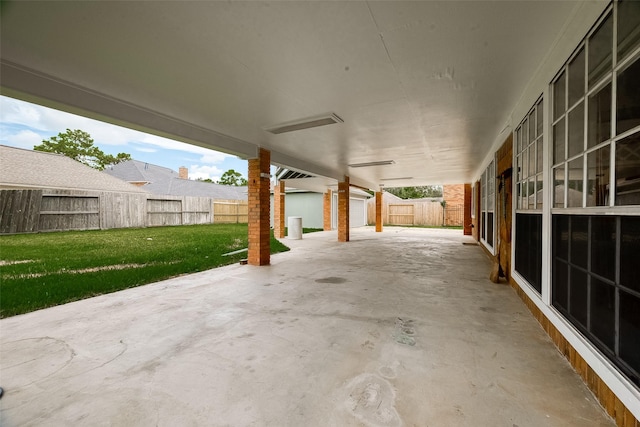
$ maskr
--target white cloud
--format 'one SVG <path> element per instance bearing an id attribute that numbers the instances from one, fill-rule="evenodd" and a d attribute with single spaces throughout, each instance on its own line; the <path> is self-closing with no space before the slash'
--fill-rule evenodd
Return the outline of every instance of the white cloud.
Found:
<path id="1" fill-rule="evenodd" d="M 22 130 L 15 134 L 3 135 L 3 141 L 9 145 L 27 149 L 33 149 L 34 146 L 42 143 L 43 137 L 39 134 L 30 130 Z"/>
<path id="2" fill-rule="evenodd" d="M 221 164 L 225 159 L 233 156 L 193 145 L 133 130 L 64 112 L 6 97 L 0 95 L 0 122 L 7 124 L 25 126 L 37 131 L 41 131 L 55 135 L 68 129 L 80 129 L 90 134 L 97 146 L 125 146 L 134 143 L 144 146 L 134 148 L 143 152 L 152 152 L 157 149 L 170 149 L 189 153 L 201 156 L 200 162 L 208 164 Z M 48 136 L 38 136 L 37 144 Z"/>
<path id="3" fill-rule="evenodd" d="M 215 181 L 219 180 L 224 171 L 220 169 L 215 166 L 211 166 L 191 165 L 189 168 L 189 179 L 211 179 Z"/>
<path id="4" fill-rule="evenodd" d="M 134 147 L 134 150 L 141 152 L 148 153 L 154 153 L 158 151 L 157 149 L 151 148 L 146 148 Z"/>

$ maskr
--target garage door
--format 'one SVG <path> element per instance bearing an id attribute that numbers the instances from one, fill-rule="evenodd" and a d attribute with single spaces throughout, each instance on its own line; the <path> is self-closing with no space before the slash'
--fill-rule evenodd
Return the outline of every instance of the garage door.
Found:
<path id="1" fill-rule="evenodd" d="M 355 199 L 351 198 L 350 203 L 349 220 L 351 228 L 356 227 L 360 227 L 366 225 L 366 207 L 365 200 L 361 199 Z"/>

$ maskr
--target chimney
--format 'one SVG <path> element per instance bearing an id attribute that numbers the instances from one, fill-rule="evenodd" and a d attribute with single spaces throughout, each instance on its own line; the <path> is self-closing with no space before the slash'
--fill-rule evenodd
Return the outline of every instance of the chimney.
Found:
<path id="1" fill-rule="evenodd" d="M 182 165 L 179 169 L 179 178 L 182 179 L 188 179 L 188 168 L 183 166 Z"/>

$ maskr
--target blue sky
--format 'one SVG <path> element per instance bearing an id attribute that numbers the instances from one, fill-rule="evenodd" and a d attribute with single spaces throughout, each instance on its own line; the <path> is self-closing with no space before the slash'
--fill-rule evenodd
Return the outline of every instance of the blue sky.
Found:
<path id="1" fill-rule="evenodd" d="M 246 179 L 247 171 L 247 161 L 234 156 L 121 127 L 6 97 L 0 95 L 0 144 L 29 149 L 49 138 L 69 129 L 79 129 L 89 133 L 98 147 L 107 154 L 127 153 L 137 160 L 170 168 L 176 171 L 181 165 L 189 168 L 190 179 L 207 178 L 217 180 L 226 170 L 233 169 L 241 173 Z"/>

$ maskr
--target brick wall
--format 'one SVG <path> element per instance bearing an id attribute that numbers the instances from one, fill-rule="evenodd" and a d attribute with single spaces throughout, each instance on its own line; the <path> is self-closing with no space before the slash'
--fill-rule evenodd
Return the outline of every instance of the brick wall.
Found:
<path id="1" fill-rule="evenodd" d="M 338 187 L 338 242 L 349 242 L 349 177 L 345 175 L 345 179 L 343 182 L 339 182 Z"/>
<path id="2" fill-rule="evenodd" d="M 448 226 L 463 226 L 464 222 L 464 184 L 457 184 L 453 185 L 443 185 L 443 198 L 446 203 L 445 212 L 444 224 Z"/>
<path id="3" fill-rule="evenodd" d="M 276 238 L 285 238 L 285 183 L 282 181 L 275 183 L 274 190 L 274 234 Z"/>
<path id="4" fill-rule="evenodd" d="M 324 231 L 330 231 L 332 228 L 331 207 L 332 193 L 331 189 L 326 191 L 323 195 L 323 227 Z"/>
<path id="5" fill-rule="evenodd" d="M 472 233 L 471 205 L 472 193 L 472 188 L 471 184 L 464 184 L 464 197 L 463 234 L 466 235 L 471 235 Z"/>
<path id="6" fill-rule="evenodd" d="M 270 151 L 260 148 L 258 158 L 248 160 L 248 237 L 249 241 L 248 254 L 248 262 L 252 265 L 268 265 L 270 262 L 270 180 L 269 176 L 270 170 Z"/>
<path id="7" fill-rule="evenodd" d="M 382 213 L 383 205 L 383 193 L 380 191 L 375 193 L 375 222 L 376 232 L 382 232 L 383 228 L 383 217 Z"/>

